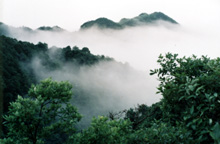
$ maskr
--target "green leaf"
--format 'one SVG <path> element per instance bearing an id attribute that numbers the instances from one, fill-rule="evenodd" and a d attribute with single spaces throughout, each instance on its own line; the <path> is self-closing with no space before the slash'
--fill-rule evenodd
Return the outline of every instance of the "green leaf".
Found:
<path id="1" fill-rule="evenodd" d="M 192 106 L 190 110 L 190 113 L 193 114 L 194 112 L 194 106 Z"/>
<path id="2" fill-rule="evenodd" d="M 200 116 L 202 116 L 203 115 L 205 111 L 209 110 L 209 107 L 207 107 L 203 109 L 202 108 Z"/>
<path id="3" fill-rule="evenodd" d="M 189 85 L 189 87 L 190 91 L 194 91 L 194 87 L 195 88 L 193 85 Z"/>
<path id="4" fill-rule="evenodd" d="M 181 96 L 179 99 L 179 101 L 180 101 L 185 98 L 185 96 Z"/>
<path id="5" fill-rule="evenodd" d="M 213 131 L 210 132 L 210 135 L 217 144 L 220 144 L 220 127 L 219 123 L 216 123 L 213 128 Z"/>

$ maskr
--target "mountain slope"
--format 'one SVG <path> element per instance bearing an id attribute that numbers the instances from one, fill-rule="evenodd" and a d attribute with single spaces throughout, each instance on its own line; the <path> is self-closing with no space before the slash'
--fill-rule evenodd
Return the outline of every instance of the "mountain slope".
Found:
<path id="1" fill-rule="evenodd" d="M 40 61 L 42 66 L 48 70 L 48 71 L 52 71 L 60 68 L 67 63 L 81 66 L 86 65 L 90 66 L 101 61 L 111 61 L 112 59 L 104 56 L 94 55 L 90 53 L 89 49 L 85 47 L 80 49 L 76 46 L 72 48 L 68 46 L 64 48 L 53 48 L 49 49 L 47 44 L 39 42 L 37 45 L 31 43 L 19 41 L 15 39 L 9 38 L 5 36 L 0 36 L 0 57 L 2 61 L 2 65 L 0 65 L 0 72 L 2 73 L 0 76 L 0 90 L 1 88 L 3 93 L 4 99 L 4 111 L 6 112 L 10 101 L 14 101 L 17 97 L 17 95 L 23 95 L 27 94 L 27 91 L 32 83 L 36 83 L 38 81 L 33 69 L 31 65 L 31 61 L 37 57 Z"/>

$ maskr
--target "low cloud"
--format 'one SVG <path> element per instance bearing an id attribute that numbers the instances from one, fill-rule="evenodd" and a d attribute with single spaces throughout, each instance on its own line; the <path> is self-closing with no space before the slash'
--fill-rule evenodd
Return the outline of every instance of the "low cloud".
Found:
<path id="1" fill-rule="evenodd" d="M 152 25 L 143 26 L 135 27 L 128 27 L 122 30 L 113 30 L 109 29 L 101 30 L 95 27 L 87 30 L 81 30 L 73 32 L 61 31 L 62 32 L 39 31 L 30 32 L 26 31 L 21 31 L 17 32 L 13 29 L 14 32 L 12 36 L 20 40 L 38 43 L 39 41 L 47 43 L 50 46 L 65 47 L 68 45 L 73 46 L 84 47 L 88 47 L 93 54 L 105 55 L 112 57 L 118 61 L 123 62 L 128 62 L 131 66 L 140 70 L 144 70 L 148 71 L 153 68 L 157 67 L 156 60 L 160 53 L 164 54 L 165 53 L 170 52 L 177 53 L 181 55 L 191 56 L 192 54 L 201 55 L 207 55 L 211 57 L 218 57 L 219 47 L 220 28 L 201 28 L 198 23 L 198 28 L 194 27 L 187 27 L 180 25 L 171 24 L 163 21 L 159 21 Z"/>
<path id="2" fill-rule="evenodd" d="M 93 116 L 102 115 L 107 115 L 111 111 L 117 112 L 126 109 L 137 106 L 137 104 L 145 104 L 150 105 L 160 100 L 161 96 L 155 94 L 157 83 L 154 77 L 150 77 L 147 72 L 136 70 L 127 64 L 118 63 L 114 61 L 100 62 L 91 66 L 78 66 L 74 64 L 67 64 L 63 65 L 60 69 L 56 70 L 48 70 L 41 64 L 41 60 L 36 56 L 31 63 L 31 66 L 39 80 L 49 77 L 51 77 L 55 80 L 68 80 L 73 86 L 73 90 L 74 96 L 71 102 L 78 107 L 79 111 L 84 115 L 84 119 L 81 123 L 82 127 L 87 126 Z"/>

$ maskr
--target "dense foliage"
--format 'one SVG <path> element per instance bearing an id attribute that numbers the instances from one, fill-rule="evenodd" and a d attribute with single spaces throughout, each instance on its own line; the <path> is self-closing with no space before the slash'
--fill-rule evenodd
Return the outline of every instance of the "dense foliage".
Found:
<path id="1" fill-rule="evenodd" d="M 107 117 L 99 116 L 101 117 L 95 118 L 93 119 L 90 127 L 86 130 L 81 133 L 78 138 L 78 143 L 83 144 L 92 144 L 96 143 L 103 144 L 110 144 L 115 143 L 120 144 L 129 143 L 132 130 L 130 127 L 131 126 L 129 121 L 120 119 L 121 120 L 113 120 L 109 121 Z"/>
<path id="2" fill-rule="evenodd" d="M 191 136 L 196 139 L 200 142 L 207 143 L 212 143 L 213 141 L 210 135 L 210 131 L 212 131 L 213 126 L 219 123 L 220 111 L 220 88 L 220 58 L 215 59 L 211 59 L 207 57 L 203 56 L 200 58 L 195 57 L 197 56 L 178 58 L 177 54 L 172 54 L 168 53 L 168 54 L 164 56 L 160 55 L 158 62 L 161 66 L 161 68 L 155 70 L 151 70 L 152 74 L 157 74 L 159 78 L 160 84 L 158 88 L 159 92 L 163 95 L 162 103 L 161 107 L 166 121 L 173 125 L 181 124 L 185 126 L 188 131 L 191 132 Z"/>
<path id="3" fill-rule="evenodd" d="M 46 79 L 38 85 L 32 85 L 28 93 L 28 98 L 23 98 L 19 95 L 16 101 L 11 103 L 9 107 L 8 115 L 4 117 L 6 121 L 5 125 L 6 125 L 8 129 L 7 138 L 1 142 L 9 143 L 11 142 L 19 144 L 30 143 L 36 144 L 39 143 L 60 143 L 66 141 L 65 138 L 68 139 L 69 136 L 72 136 L 75 130 L 75 124 L 80 120 L 81 116 L 77 111 L 77 109 L 73 106 L 69 102 L 72 96 L 72 87 L 69 83 L 65 82 L 57 82 L 50 79 Z"/>

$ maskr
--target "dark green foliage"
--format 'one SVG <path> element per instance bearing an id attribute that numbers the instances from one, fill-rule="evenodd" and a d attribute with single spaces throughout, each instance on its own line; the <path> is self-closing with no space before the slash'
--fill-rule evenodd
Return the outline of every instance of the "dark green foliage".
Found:
<path id="1" fill-rule="evenodd" d="M 130 122 L 126 120 L 113 120 L 109 121 L 107 117 L 105 117 L 101 116 L 97 118 L 93 118 L 91 125 L 88 129 L 83 131 L 78 137 L 78 143 L 83 144 L 93 144 L 97 143 L 102 144 L 124 144 L 129 143 L 131 137 L 132 131 L 130 124 Z"/>
<path id="2" fill-rule="evenodd" d="M 143 119 L 151 124 L 152 125 L 148 126 L 143 125 L 138 127 L 138 129 L 134 129 L 134 123 L 129 120 L 118 119 L 110 120 L 108 118 L 104 117 L 99 117 L 98 119 L 94 118 L 89 128 L 78 134 L 78 136 L 73 139 L 74 143 L 87 144 L 94 143 L 98 143 L 102 144 L 103 143 L 112 144 L 116 143 L 125 144 L 137 144 L 141 143 L 150 144 L 165 144 L 176 143 L 185 144 L 197 143 L 198 141 L 193 139 L 190 132 L 185 128 L 179 125 L 177 126 L 173 126 L 168 123 L 161 122 L 160 120 L 156 121 L 156 120 L 147 121 L 150 119 Z M 146 106 L 142 105 L 142 106 L 138 107 L 144 111 L 146 111 Z"/>
<path id="3" fill-rule="evenodd" d="M 157 122 L 152 123 L 152 126 L 148 128 L 144 128 L 144 127 L 134 132 L 133 136 L 130 142 L 131 143 L 136 144 L 140 143 L 151 144 L 170 144 L 175 143 L 182 144 L 186 144 L 199 143 L 191 137 L 190 136 L 190 132 L 189 132 L 184 128 L 179 126 L 175 127 L 176 126 L 172 126 L 168 123 L 164 123 L 159 121 L 155 121 Z"/>
<path id="4" fill-rule="evenodd" d="M 155 120 L 161 120 L 163 116 L 163 114 L 161 108 L 160 109 L 161 104 L 162 103 L 158 102 L 149 107 L 149 106 L 142 104 L 143 105 L 138 105 L 138 107 L 134 108 L 130 108 L 125 114 L 125 119 L 129 119 L 132 123 L 133 129 L 139 129 L 145 127 L 145 128 L 150 127 Z"/>
<path id="5" fill-rule="evenodd" d="M 57 82 L 50 79 L 46 79 L 37 85 L 32 85 L 29 90 L 27 98 L 18 97 L 15 102 L 10 103 L 8 115 L 5 115 L 4 118 L 6 120 L 5 124 L 8 129 L 7 138 L 2 141 L 6 143 L 9 141 L 9 143 L 12 139 L 14 143 L 22 144 L 25 143 L 31 143 L 35 144 L 40 143 L 50 143 L 51 141 L 54 143 L 58 143 L 67 141 L 68 137 L 73 135 L 75 131 L 75 124 L 81 119 L 81 115 L 80 115 L 75 107 L 70 104 L 70 100 L 72 96 L 72 86 L 67 82 Z"/>
<path id="6" fill-rule="evenodd" d="M 213 128 L 211 132 L 210 133 L 211 136 L 214 140 L 216 144 L 220 144 L 220 127 L 219 123 L 216 123 Z"/>
<path id="7" fill-rule="evenodd" d="M 16 41 L 18 40 L 8 38 L 4 36 L 0 36 L 0 55 L 2 62 L 2 75 L 1 75 L 3 91 L 4 101 L 4 109 L 6 112 L 9 102 L 15 100 L 18 94 L 21 95 L 25 95 L 31 83 L 35 82 L 35 78 L 31 72 L 31 71 L 26 72 L 26 70 L 20 65 L 23 63 L 29 62 L 33 56 L 37 51 L 41 53 L 41 51 L 40 47 L 34 45 L 26 42 Z M 47 46 L 43 48 L 47 50 Z"/>
<path id="8" fill-rule="evenodd" d="M 177 54 L 171 54 L 169 53 L 164 56 L 160 55 L 158 62 L 161 66 L 161 68 L 151 71 L 152 74 L 157 74 L 160 80 L 160 84 L 157 91 L 163 95 L 162 104 L 162 111 L 163 111 L 167 121 L 169 121 L 174 126 L 176 122 L 181 123 L 191 132 L 194 139 L 197 139 L 202 142 L 208 143 L 212 143 L 213 141 L 209 134 L 209 133 L 214 125 L 219 122 L 220 112 L 220 88 L 219 90 L 220 84 L 220 58 L 215 59 L 211 59 L 204 56 L 197 58 L 196 56 L 179 58 Z"/>
<path id="9" fill-rule="evenodd" d="M 88 65 L 93 64 L 99 61 L 100 59 L 99 57 L 91 54 L 88 48 L 84 48 L 81 50 L 79 50 L 79 48 L 74 47 L 74 49 L 71 49 L 69 45 L 68 47 L 64 48 L 62 52 L 62 54 L 64 58 L 65 61 L 74 62 L 75 62 L 81 65 L 85 64 Z"/>

